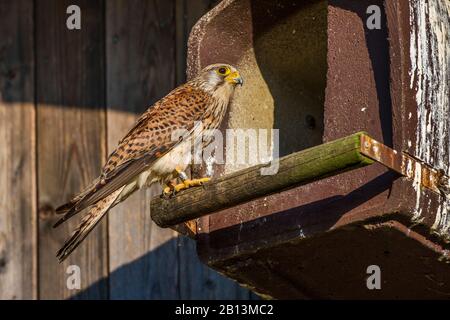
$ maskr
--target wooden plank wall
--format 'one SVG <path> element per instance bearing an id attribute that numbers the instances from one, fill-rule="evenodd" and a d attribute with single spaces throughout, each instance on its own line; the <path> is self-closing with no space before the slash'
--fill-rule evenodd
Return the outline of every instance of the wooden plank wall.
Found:
<path id="1" fill-rule="evenodd" d="M 33 18 L 33 2 L 25 0 L 17 1 L 0 1 L 0 135 L 0 299 L 31 299 L 37 297 L 37 238 L 36 197 L 35 135 L 34 78 Z M 16 37 L 19 32 L 23 35 Z"/>
<path id="2" fill-rule="evenodd" d="M 0 171 L 0 298 L 81 299 L 156 299 L 253 298 L 250 293 L 201 264 L 196 256 L 194 241 L 179 236 L 172 231 L 156 227 L 150 219 L 149 199 L 160 191 L 158 186 L 133 196 L 113 210 L 110 214 L 65 263 L 58 264 L 54 254 L 77 224 L 79 219 L 57 229 L 50 228 L 56 219 L 53 208 L 68 200 L 96 177 L 107 156 L 140 113 L 178 84 L 185 81 L 186 43 L 190 29 L 197 20 L 218 1 L 208 0 L 82 0 L 78 1 L 60 0 L 0 0 L 0 30 Z M 76 3 L 81 9 L 81 30 L 67 30 L 66 25 L 66 7 Z M 69 290 L 66 285 L 68 265 L 80 266 L 82 290 Z"/>
<path id="3" fill-rule="evenodd" d="M 152 104 L 175 86 L 175 69 L 174 56 L 175 48 L 174 35 L 175 31 L 174 20 L 174 3 L 170 1 L 113 0 L 106 3 L 106 17 L 107 21 L 106 34 L 107 60 L 107 94 L 108 108 L 107 112 L 108 144 L 109 152 L 114 149 L 118 141 L 134 123 L 138 115 L 142 113 Z M 149 200 L 161 190 L 154 186 L 150 191 L 134 194 L 124 203 L 113 209 L 109 218 L 110 250 L 110 269 L 115 270 L 126 264 L 120 271 L 110 275 L 111 297 L 121 299 L 142 297 L 147 298 L 168 298 L 176 296 L 177 247 L 173 242 L 174 232 L 168 229 L 162 230 L 156 228 L 149 216 Z M 160 261 L 168 264 L 172 268 L 164 268 Z"/>
<path id="4" fill-rule="evenodd" d="M 105 223 L 100 224 L 82 246 L 60 266 L 54 256 L 64 239 L 79 223 L 80 219 L 73 220 L 57 229 L 51 228 L 57 219 L 52 210 L 61 203 L 67 201 L 84 188 L 97 176 L 106 156 L 105 143 L 106 136 L 105 123 L 105 92 L 104 63 L 103 29 L 104 23 L 102 12 L 103 8 L 102 1 L 83 0 L 77 3 L 82 9 L 82 29 L 74 31 L 66 28 L 66 8 L 72 4 L 71 0 L 40 0 L 35 2 L 36 66 L 37 139 L 38 203 L 39 227 L 39 297 L 43 299 L 68 298 L 72 293 L 66 286 L 66 268 L 70 265 L 79 265 L 81 272 L 81 285 L 84 287 L 107 276 L 107 232 Z M 86 298 L 107 298 L 107 286 L 100 286 L 95 290 L 90 290 Z"/>

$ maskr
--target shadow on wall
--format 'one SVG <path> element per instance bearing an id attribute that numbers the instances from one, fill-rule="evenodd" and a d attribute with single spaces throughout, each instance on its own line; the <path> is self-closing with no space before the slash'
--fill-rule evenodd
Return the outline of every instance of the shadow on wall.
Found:
<path id="1" fill-rule="evenodd" d="M 273 100 L 274 123 L 272 127 L 280 129 L 280 157 L 306 148 L 321 144 L 324 131 L 324 107 L 327 82 L 327 33 L 329 26 L 327 20 L 330 5 L 356 14 L 364 27 L 365 41 L 370 60 L 376 89 L 379 115 L 384 144 L 392 147 L 392 113 L 390 87 L 390 64 L 388 31 L 386 23 L 387 20 L 382 0 L 376 0 L 371 2 L 347 0 L 289 2 L 266 0 L 251 2 L 254 53 L 260 70 Z M 366 11 L 369 4 L 378 5 L 381 9 L 382 28 L 378 30 L 369 30 L 365 27 L 368 16 Z"/>
<path id="2" fill-rule="evenodd" d="M 273 128 L 279 128 L 280 156 L 287 155 L 322 143 L 323 129 L 323 121 L 327 67 L 327 1 L 312 0 L 292 2 L 265 0 L 261 1 L 251 1 L 253 44 L 256 61 L 273 100 L 269 105 L 273 104 Z"/>
<path id="3" fill-rule="evenodd" d="M 130 299 L 142 300 L 153 299 L 236 299 L 249 300 L 260 299 L 256 295 L 247 290 L 236 285 L 234 281 L 228 280 L 213 270 L 204 265 L 197 259 L 188 256 L 195 252 L 195 241 L 184 237 L 178 237 L 167 242 L 137 259 L 118 268 L 110 273 L 109 277 L 101 279 L 87 288 L 77 292 L 69 299 L 80 300 L 89 299 L 93 297 L 99 298 L 98 292 L 104 290 L 105 287 L 109 287 L 109 299 Z M 177 263 L 177 257 L 173 257 L 174 247 L 179 246 L 181 251 L 177 268 L 172 267 Z M 203 279 L 203 281 L 197 281 L 193 279 Z M 185 259 L 182 254 L 186 253 Z"/>

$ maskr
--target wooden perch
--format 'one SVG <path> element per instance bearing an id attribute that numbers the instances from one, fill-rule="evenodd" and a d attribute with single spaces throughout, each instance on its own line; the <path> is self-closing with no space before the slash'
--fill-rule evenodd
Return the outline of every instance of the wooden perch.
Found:
<path id="1" fill-rule="evenodd" d="M 214 212 L 223 209 L 234 206 L 252 199 L 316 180 L 324 177 L 334 175 L 341 172 L 371 164 L 372 160 L 361 153 L 361 137 L 365 134 L 361 132 L 353 135 L 291 154 L 279 159 L 279 169 L 276 175 L 261 175 L 261 169 L 269 165 L 259 165 L 229 174 L 211 181 L 203 187 L 196 187 L 181 192 L 171 199 L 154 198 L 151 203 L 151 217 L 159 227 L 170 227 Z"/>

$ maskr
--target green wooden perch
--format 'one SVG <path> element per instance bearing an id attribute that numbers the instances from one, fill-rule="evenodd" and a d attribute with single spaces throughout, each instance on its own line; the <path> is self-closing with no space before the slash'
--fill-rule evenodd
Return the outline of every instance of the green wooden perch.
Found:
<path id="1" fill-rule="evenodd" d="M 342 172 L 371 164 L 374 161 L 362 153 L 362 137 L 367 136 L 363 131 L 349 136 L 279 158 L 279 169 L 276 175 L 261 175 L 261 168 L 268 165 L 258 165 L 223 176 L 214 180 L 202 187 L 193 188 L 181 192 L 171 199 L 153 198 L 151 204 L 151 217 L 159 227 L 170 227 L 253 199 L 285 189 L 303 184 Z"/>

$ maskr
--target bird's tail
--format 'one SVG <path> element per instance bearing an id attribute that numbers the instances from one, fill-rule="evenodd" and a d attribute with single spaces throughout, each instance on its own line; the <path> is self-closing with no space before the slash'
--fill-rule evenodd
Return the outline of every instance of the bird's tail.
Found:
<path id="1" fill-rule="evenodd" d="M 72 235 L 71 238 L 66 241 L 61 249 L 57 253 L 57 257 L 60 262 L 64 261 L 78 246 L 86 237 L 103 217 L 104 217 L 110 208 L 116 204 L 116 201 L 122 191 L 124 187 L 122 187 L 117 190 L 101 200 L 91 207 L 89 211 L 84 218 Z"/>

